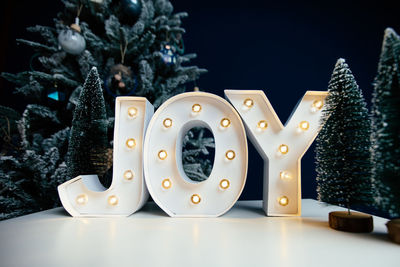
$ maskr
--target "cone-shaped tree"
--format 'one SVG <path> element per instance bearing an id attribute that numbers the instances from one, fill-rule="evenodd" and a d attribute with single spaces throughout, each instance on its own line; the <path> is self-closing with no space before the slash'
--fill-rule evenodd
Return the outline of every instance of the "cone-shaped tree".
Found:
<path id="1" fill-rule="evenodd" d="M 324 125 L 317 138 L 316 149 L 317 191 L 319 200 L 325 202 L 341 206 L 348 208 L 353 205 L 366 204 L 370 203 L 372 196 L 370 151 L 371 145 L 370 139 L 371 127 L 365 101 L 352 73 L 349 68 L 344 59 L 339 59 L 336 64 L 328 86 L 329 95 L 326 99 L 325 107 L 321 121 Z"/>
<path id="2" fill-rule="evenodd" d="M 372 131 L 373 150 L 372 157 L 374 165 L 373 172 L 373 179 L 374 185 L 377 190 L 376 202 L 381 209 L 386 212 L 392 217 L 400 217 L 400 38 L 391 28 L 386 29 L 378 69 L 378 73 L 375 79 L 374 89 L 372 103 Z"/>
<path id="3" fill-rule="evenodd" d="M 68 173 L 71 178 L 83 174 L 98 174 L 101 172 L 102 164 L 98 162 L 98 159 L 106 159 L 107 149 L 107 119 L 105 105 L 100 81 L 97 69 L 93 66 L 87 77 L 79 97 L 77 105 L 74 112 L 67 156 L 67 163 Z"/>

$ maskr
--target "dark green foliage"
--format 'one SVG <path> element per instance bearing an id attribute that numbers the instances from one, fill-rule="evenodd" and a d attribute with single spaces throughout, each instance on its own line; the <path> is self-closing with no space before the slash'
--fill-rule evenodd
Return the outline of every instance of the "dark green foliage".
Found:
<path id="1" fill-rule="evenodd" d="M 316 147 L 316 151 L 317 191 L 319 200 L 328 203 L 343 206 L 348 208 L 353 205 L 365 205 L 371 202 L 372 196 L 370 151 L 371 145 L 370 138 L 371 128 L 365 101 L 359 88 L 348 66 L 343 59 L 339 59 L 336 64 L 330 81 L 328 87 L 329 94 L 326 100 L 325 107 L 321 121 L 324 125 L 317 138 Z"/>
<path id="2" fill-rule="evenodd" d="M 28 27 L 29 31 L 40 34 L 42 41 L 30 41 L 18 38 L 17 42 L 31 47 L 41 55 L 38 59 L 43 69 L 15 74 L 3 73 L 2 76 L 18 85 L 17 92 L 27 97 L 36 98 L 36 103 L 43 105 L 46 97 L 36 97 L 43 92 L 43 88 L 47 88 L 57 82 L 59 87 L 64 89 L 69 98 L 77 86 L 81 85 L 92 66 L 97 66 L 102 82 L 106 79 L 112 67 L 120 62 L 132 69 L 138 84 L 134 95 L 145 96 L 157 107 L 165 100 L 178 93 L 185 91 L 185 83 L 198 79 L 200 75 L 207 71 L 193 66 L 181 66 L 197 56 L 193 54 L 184 55 L 179 47 L 173 44 L 179 43 L 178 36 L 185 32 L 181 25 L 181 19 L 188 15 L 184 12 L 173 14 L 173 8 L 169 0 L 143 0 L 142 14 L 133 25 L 121 9 L 120 1 L 105 1 L 100 5 L 88 0 L 62 0 L 66 8 L 55 20 L 55 28 L 40 26 Z M 86 50 L 77 56 L 68 54 L 62 50 L 59 50 L 57 38 L 60 31 L 74 22 L 80 3 L 83 7 L 80 16 L 80 24 L 86 43 Z M 174 45 L 178 58 L 177 63 L 173 67 L 167 66 L 162 62 L 160 50 L 166 43 Z M 107 109 L 113 110 L 114 100 L 112 96 L 106 95 L 106 101 Z M 126 77 L 125 84 L 135 84 L 132 77 Z M 70 116 L 62 117 L 61 121 L 66 125 L 70 120 Z M 121 47 L 126 49 L 125 55 L 121 57 Z M 69 101 L 58 108 L 63 111 Z"/>
<path id="3" fill-rule="evenodd" d="M 18 39 L 17 43 L 31 48 L 36 54 L 33 58 L 35 69 L 14 74 L 2 73 L 2 77 L 16 84 L 15 93 L 21 95 L 29 104 L 21 116 L 11 110 L 0 109 L 2 138 L 0 165 L 1 170 L 0 181 L 0 218 L 7 218 L 51 207 L 58 204 L 57 185 L 75 175 L 86 173 L 102 174 L 109 170 L 112 163 L 112 139 L 115 97 L 107 92 L 104 81 L 113 76 L 110 72 L 115 65 L 122 64 L 133 73 L 124 77 L 124 84 L 129 85 L 136 84 L 135 90 L 130 87 L 125 90 L 137 96 L 145 96 L 157 107 L 170 97 L 186 90 L 185 83 L 193 81 L 207 71 L 194 66 L 184 66 L 197 55 L 193 54 L 184 54 L 181 36 L 185 31 L 181 26 L 181 19 L 187 16 L 185 12 L 173 14 L 173 5 L 167 0 L 142 0 L 142 13 L 135 21 L 124 13 L 118 0 L 104 0 L 101 5 L 88 0 L 61 0 L 66 7 L 54 20 L 54 27 L 40 26 L 29 27 L 28 31 L 39 35 L 37 40 Z M 68 155 L 69 171 L 67 176 L 66 161 L 69 131 L 74 111 L 79 102 L 83 84 L 92 67 L 97 67 L 100 80 L 96 79 L 96 83 L 100 83 L 101 91 L 94 92 L 104 98 L 105 118 L 102 107 L 84 101 L 78 110 L 72 131 L 70 151 Z M 75 22 L 77 11 L 81 5 L 80 22 L 81 32 L 86 42 L 86 49 L 79 55 L 71 55 L 59 48 L 58 34 Z M 167 43 L 176 48 L 177 63 L 168 67 L 161 59 L 160 49 Z M 52 102 L 47 96 L 55 88 L 66 95 L 66 101 Z M 90 107 L 101 110 L 98 120 L 86 107 Z M 98 146 L 89 151 L 89 141 Z M 105 145 L 104 134 L 108 130 L 108 138 Z M 78 132 L 88 135 L 78 139 Z M 97 134 L 102 126 L 102 134 L 92 135 L 95 131 Z M 86 138 L 90 135 L 92 139 Z"/>
<path id="4" fill-rule="evenodd" d="M 27 149 L 18 148 L 21 150 L 14 156 L 0 156 L 0 220 L 36 211 L 52 208 L 59 205 L 57 190 L 57 186 L 67 180 L 66 165 L 63 157 L 66 153 L 69 134 L 69 127 L 57 132 L 48 138 L 42 138 L 38 133 L 31 143 L 26 141 Z"/>
<path id="5" fill-rule="evenodd" d="M 0 106 L 0 140 L 2 149 L 1 154 L 6 154 L 9 152 L 7 151 L 12 151 L 16 149 L 16 144 L 14 144 L 15 135 L 18 133 L 17 122 L 20 119 L 21 115 L 16 111 L 10 108 L 2 106 Z"/>
<path id="6" fill-rule="evenodd" d="M 69 177 L 72 178 L 84 174 L 100 174 L 99 167 L 100 162 L 96 161 L 102 159 L 107 160 L 107 150 L 108 146 L 107 135 L 108 123 L 103 95 L 99 77 L 95 66 L 90 72 L 86 80 L 82 90 L 76 107 L 75 107 L 71 131 L 69 142 L 67 158 L 67 164 Z M 93 155 L 96 155 L 94 162 Z"/>
<path id="7" fill-rule="evenodd" d="M 26 108 L 21 118 L 18 122 L 18 126 L 21 138 L 21 144 L 24 149 L 29 149 L 29 145 L 33 139 L 46 137 L 50 135 L 56 130 L 61 129 L 61 124 L 57 116 L 56 112 L 44 106 L 33 104 L 29 104 Z"/>
<path id="8" fill-rule="evenodd" d="M 183 147 L 182 156 L 182 161 L 184 170 L 187 176 L 191 179 L 195 181 L 203 181 L 207 179 L 211 173 L 212 169 L 215 152 L 215 144 L 214 139 L 211 132 L 207 129 L 202 127 L 195 127 L 190 130 L 184 137 L 182 147 Z"/>
<path id="9" fill-rule="evenodd" d="M 374 185 L 377 190 L 376 202 L 382 210 L 388 213 L 392 217 L 400 217 L 400 38 L 392 29 L 388 28 L 385 33 L 382 50 L 378 67 L 378 73 L 375 79 L 374 89 L 372 103 L 372 121 L 373 131 L 372 135 L 373 147 L 373 161 L 374 165 L 373 174 Z"/>

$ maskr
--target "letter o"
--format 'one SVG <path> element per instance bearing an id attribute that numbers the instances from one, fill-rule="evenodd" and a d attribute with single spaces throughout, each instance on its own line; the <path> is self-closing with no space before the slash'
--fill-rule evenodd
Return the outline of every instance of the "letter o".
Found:
<path id="1" fill-rule="evenodd" d="M 199 92 L 190 92 L 181 94 L 171 98 L 161 105 L 150 121 L 147 131 L 144 144 L 144 171 L 146 183 L 153 200 L 169 215 L 173 217 L 217 217 L 228 211 L 238 199 L 244 187 L 246 181 L 248 160 L 248 153 L 245 129 L 240 117 L 236 111 L 227 101 L 220 97 L 209 93 Z M 196 182 L 189 179 L 183 169 L 182 162 L 182 140 L 187 131 L 196 126 L 206 127 L 213 133 L 215 141 L 215 157 L 213 169 L 208 179 L 201 182 Z"/>

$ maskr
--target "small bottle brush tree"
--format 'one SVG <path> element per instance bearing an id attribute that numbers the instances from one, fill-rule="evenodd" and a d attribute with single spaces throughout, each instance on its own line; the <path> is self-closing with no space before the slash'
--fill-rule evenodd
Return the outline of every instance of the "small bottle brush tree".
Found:
<path id="1" fill-rule="evenodd" d="M 400 217 L 400 38 L 391 28 L 386 29 L 378 69 L 378 73 L 375 79 L 372 103 L 372 130 L 373 152 L 372 157 L 374 166 L 373 171 L 373 180 L 377 193 L 376 201 L 378 206 L 392 218 Z"/>
<path id="2" fill-rule="evenodd" d="M 74 111 L 67 156 L 67 165 L 69 177 L 75 177 L 79 175 L 90 174 L 96 174 L 100 175 L 104 174 L 107 169 L 107 156 L 108 152 L 107 129 L 108 124 L 104 100 L 99 76 L 95 66 L 89 73 L 87 78 L 84 84 Z"/>
<path id="3" fill-rule="evenodd" d="M 354 205 L 365 205 L 370 203 L 372 196 L 370 151 L 371 145 L 370 139 L 371 127 L 365 100 L 349 68 L 344 59 L 339 59 L 336 64 L 330 81 L 328 87 L 329 94 L 326 99 L 325 108 L 323 111 L 322 121 L 324 125 L 317 138 L 316 147 L 316 157 L 317 185 L 318 199 L 321 201 L 345 207 L 348 209 L 347 215 L 351 215 L 350 211 L 350 207 Z M 361 229 L 340 229 L 350 231 L 365 231 L 367 232 L 372 230 L 372 217 L 366 221 L 370 220 L 371 224 Z M 339 228 L 332 224 L 330 213 L 330 226 L 336 229 Z"/>

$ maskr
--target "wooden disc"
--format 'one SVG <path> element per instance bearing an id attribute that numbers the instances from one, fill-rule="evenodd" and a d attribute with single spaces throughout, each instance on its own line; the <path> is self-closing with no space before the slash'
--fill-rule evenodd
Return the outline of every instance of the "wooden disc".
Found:
<path id="1" fill-rule="evenodd" d="M 347 211 L 337 211 L 329 213 L 329 226 L 334 229 L 342 231 L 358 233 L 367 233 L 373 231 L 373 220 L 372 216 L 367 214 L 356 212 L 351 212 L 349 215 Z"/>
<path id="2" fill-rule="evenodd" d="M 393 242 L 400 244 L 400 219 L 394 219 L 392 220 L 388 221 L 386 225 L 388 229 L 389 237 Z"/>

